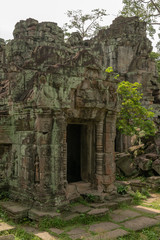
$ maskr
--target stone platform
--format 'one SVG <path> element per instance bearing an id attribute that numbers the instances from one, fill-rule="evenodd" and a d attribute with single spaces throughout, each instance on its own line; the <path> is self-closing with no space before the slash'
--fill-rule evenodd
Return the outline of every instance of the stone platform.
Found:
<path id="1" fill-rule="evenodd" d="M 79 227 L 70 227 L 70 231 L 68 228 L 60 228 L 62 229 L 55 228 L 51 228 L 46 231 L 41 231 L 35 228 L 27 226 L 22 227 L 24 231 L 36 236 L 40 239 L 47 240 L 59 240 L 63 239 L 63 236 L 68 236 L 71 240 L 78 239 L 90 240 L 115 239 L 129 234 L 134 231 L 138 231 L 145 228 L 160 224 L 160 210 L 153 209 L 148 207 L 138 206 L 130 206 L 129 209 L 120 209 L 118 208 L 112 211 L 107 206 L 107 202 L 105 203 L 93 203 L 87 206 L 82 204 L 76 204 L 70 205 L 70 209 L 68 211 L 68 216 L 65 212 L 60 213 L 52 212 L 45 214 L 43 214 L 47 212 L 41 212 L 37 210 L 31 209 L 27 209 L 31 217 L 31 212 L 35 214 L 40 218 L 44 216 L 59 217 L 63 219 L 67 220 L 67 216 L 70 219 L 80 216 L 81 214 L 97 216 L 105 215 L 107 213 L 109 217 L 109 220 L 88 225 L 82 225 Z M 18 214 L 18 216 L 23 216 L 22 212 L 26 214 L 26 207 L 20 206 L 19 210 L 17 203 L 14 207 L 14 204 L 10 202 L 1 202 L 0 204 L 3 209 L 8 209 L 11 214 L 11 218 L 13 216 L 13 212 Z M 16 228 L 0 220 L 0 233 L 2 233 L 0 239 L 7 240 L 11 240 L 15 239 L 12 232 L 6 236 L 3 236 L 3 231 L 5 232 L 7 229 L 9 231 Z M 124 202 L 129 200 L 129 198 L 122 198 L 120 202 L 124 199 Z M 113 204 L 114 208 L 116 206 Z M 14 218 L 17 219 L 17 217 Z"/>

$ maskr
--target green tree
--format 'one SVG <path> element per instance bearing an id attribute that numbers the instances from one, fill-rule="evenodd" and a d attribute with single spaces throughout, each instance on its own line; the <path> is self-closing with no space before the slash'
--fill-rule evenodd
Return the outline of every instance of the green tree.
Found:
<path id="1" fill-rule="evenodd" d="M 71 30 L 69 29 L 74 29 L 79 32 L 82 38 L 82 39 L 87 38 L 93 37 L 97 31 L 101 29 L 100 23 L 99 22 L 103 21 L 103 17 L 106 16 L 107 16 L 106 11 L 107 10 L 101 9 L 93 9 L 90 14 L 83 14 L 82 10 L 70 10 L 66 13 L 69 19 L 69 23 L 65 23 L 63 27 L 63 29 L 66 35 L 70 35 L 69 31 Z"/>
<path id="2" fill-rule="evenodd" d="M 154 114 L 151 110 L 146 109 L 141 103 L 142 98 L 143 94 L 140 91 L 142 86 L 139 82 L 131 83 L 127 81 L 123 81 L 119 83 L 118 84 L 117 92 L 120 99 L 120 110 L 118 114 L 117 123 L 117 129 L 123 134 L 130 136 L 136 135 L 141 136 L 145 136 L 145 137 L 156 134 L 156 127 L 153 120 Z M 108 73 L 112 73 L 113 75 L 113 71 L 112 67 L 110 67 L 106 69 L 107 74 Z M 115 74 L 114 79 L 116 79 L 120 76 Z"/>
<path id="3" fill-rule="evenodd" d="M 133 83 L 131 83 L 127 81 L 123 81 L 118 84 L 118 88 L 117 90 L 119 97 L 120 95 L 121 102 L 121 106 L 120 111 L 118 115 L 117 126 L 118 130 L 122 132 L 123 134 L 132 136 L 133 135 L 142 135 L 146 137 L 151 135 L 155 135 L 156 129 L 155 125 L 153 121 L 154 113 L 143 106 L 142 107 L 141 101 L 143 94 L 139 91 L 141 87 L 141 84 L 137 82 Z"/>
<path id="4" fill-rule="evenodd" d="M 141 20 L 146 22 L 147 24 L 147 29 L 149 32 L 150 36 L 154 37 L 153 36 L 153 35 L 155 32 L 156 31 L 154 27 L 156 25 L 160 26 L 160 0 L 123 0 L 123 4 L 124 4 L 123 8 L 121 12 L 122 15 L 130 17 L 131 16 L 138 16 L 140 19 Z"/>

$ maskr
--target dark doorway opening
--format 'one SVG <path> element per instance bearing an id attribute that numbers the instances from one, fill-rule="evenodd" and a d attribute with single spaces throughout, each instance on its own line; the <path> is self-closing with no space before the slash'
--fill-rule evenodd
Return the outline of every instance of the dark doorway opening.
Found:
<path id="1" fill-rule="evenodd" d="M 82 125 L 78 124 L 68 124 L 67 129 L 67 179 L 68 183 L 80 181 L 82 180 L 81 177 L 81 133 Z"/>

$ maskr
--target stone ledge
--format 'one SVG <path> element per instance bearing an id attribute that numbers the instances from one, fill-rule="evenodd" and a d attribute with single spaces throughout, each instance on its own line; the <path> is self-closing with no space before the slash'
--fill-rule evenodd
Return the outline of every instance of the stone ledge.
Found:
<path id="1" fill-rule="evenodd" d="M 5 201 L 7 202 L 0 202 L 0 205 L 3 211 L 4 210 L 12 219 L 17 220 L 27 217 L 28 217 L 28 212 L 30 208 L 31 207 L 27 206 L 23 205 L 23 207 L 20 203 L 9 201 Z"/>
<path id="2" fill-rule="evenodd" d="M 39 219 L 46 216 L 53 217 L 64 217 L 63 214 L 57 213 L 56 210 L 48 211 L 41 211 L 40 209 L 32 208 L 31 207 L 26 205 L 22 205 L 22 203 L 9 201 L 0 201 L 0 205 L 3 210 L 8 214 L 8 216 L 15 220 L 19 220 L 27 217 L 33 220 L 39 221 Z M 68 213 L 66 212 L 65 216 L 65 220 L 69 220 L 83 213 L 90 215 L 100 215 L 100 216 L 104 215 L 109 212 L 110 209 L 114 210 L 118 208 L 120 203 L 127 203 L 127 204 L 131 202 L 132 198 L 127 196 L 128 197 L 117 197 L 117 199 L 114 199 L 114 202 L 108 200 L 102 203 L 88 203 L 89 207 L 82 204 L 76 205 L 78 206 L 73 206 Z M 74 215 L 72 216 L 69 215 Z"/>
<path id="3" fill-rule="evenodd" d="M 0 236 L 0 240 L 15 240 L 15 236 L 11 234 L 12 235 Z"/>
<path id="4" fill-rule="evenodd" d="M 28 216 L 30 219 L 38 221 L 40 218 L 48 216 L 49 217 L 57 217 L 61 215 L 60 213 L 55 212 L 51 211 L 49 212 L 45 211 L 41 211 L 37 209 L 30 209 L 28 212 Z"/>
<path id="5" fill-rule="evenodd" d="M 102 216 L 108 213 L 109 211 L 109 209 L 107 208 L 97 208 L 99 209 L 94 209 L 88 212 L 87 214 L 91 216 L 91 215 L 94 216 L 92 215 L 98 216 Z"/>

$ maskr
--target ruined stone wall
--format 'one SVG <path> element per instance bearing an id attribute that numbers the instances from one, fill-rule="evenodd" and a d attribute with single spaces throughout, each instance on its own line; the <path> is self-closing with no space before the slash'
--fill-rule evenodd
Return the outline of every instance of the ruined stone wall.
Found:
<path id="1" fill-rule="evenodd" d="M 152 107 L 155 114 L 156 121 L 158 121 L 160 114 L 160 110 L 159 106 L 160 100 L 160 84 L 157 80 L 158 77 L 155 62 L 149 56 L 152 50 L 151 42 L 146 36 L 146 24 L 143 22 L 139 22 L 138 17 L 133 17 L 129 18 L 117 17 L 113 22 L 109 29 L 105 30 L 101 30 L 98 35 L 93 40 L 94 49 L 98 52 L 100 52 L 102 57 L 101 62 L 107 66 L 112 66 L 114 70 L 120 74 L 120 81 L 138 82 L 142 84 L 142 88 L 143 98 L 142 103 L 146 108 Z M 131 138 L 117 133 L 116 142 L 116 150 L 120 152 L 126 151 L 131 144 Z"/>
<path id="2" fill-rule="evenodd" d="M 88 157 L 93 169 L 88 169 L 88 181 L 91 182 L 92 187 L 101 193 L 112 194 L 116 192 L 114 184 L 115 176 L 114 145 L 116 130 L 117 96 L 116 92 L 117 82 L 112 76 L 106 76 L 105 69 L 111 65 L 116 72 L 120 72 L 120 80 L 140 81 L 145 87 L 145 103 L 154 103 L 154 96 L 152 96 L 152 82 L 156 82 L 156 74 L 155 63 L 148 57 L 152 47 L 146 36 L 144 23 L 139 22 L 137 18 L 119 18 L 115 20 L 109 29 L 100 31 L 96 37 L 90 40 L 83 41 L 78 33 L 72 34 L 68 41 L 64 41 L 63 32 L 55 23 L 46 22 L 40 23 L 33 19 L 27 19 L 16 24 L 14 32 L 14 39 L 6 44 L 0 39 L 0 131 L 1 135 L 0 144 L 0 176 L 2 185 L 8 185 L 11 196 L 19 200 L 27 200 L 39 206 L 45 202 L 49 206 L 53 206 L 67 200 L 68 183 L 67 178 L 67 146 L 66 137 L 68 124 L 81 124 L 92 130 L 92 143 L 87 142 L 90 152 Z"/>

